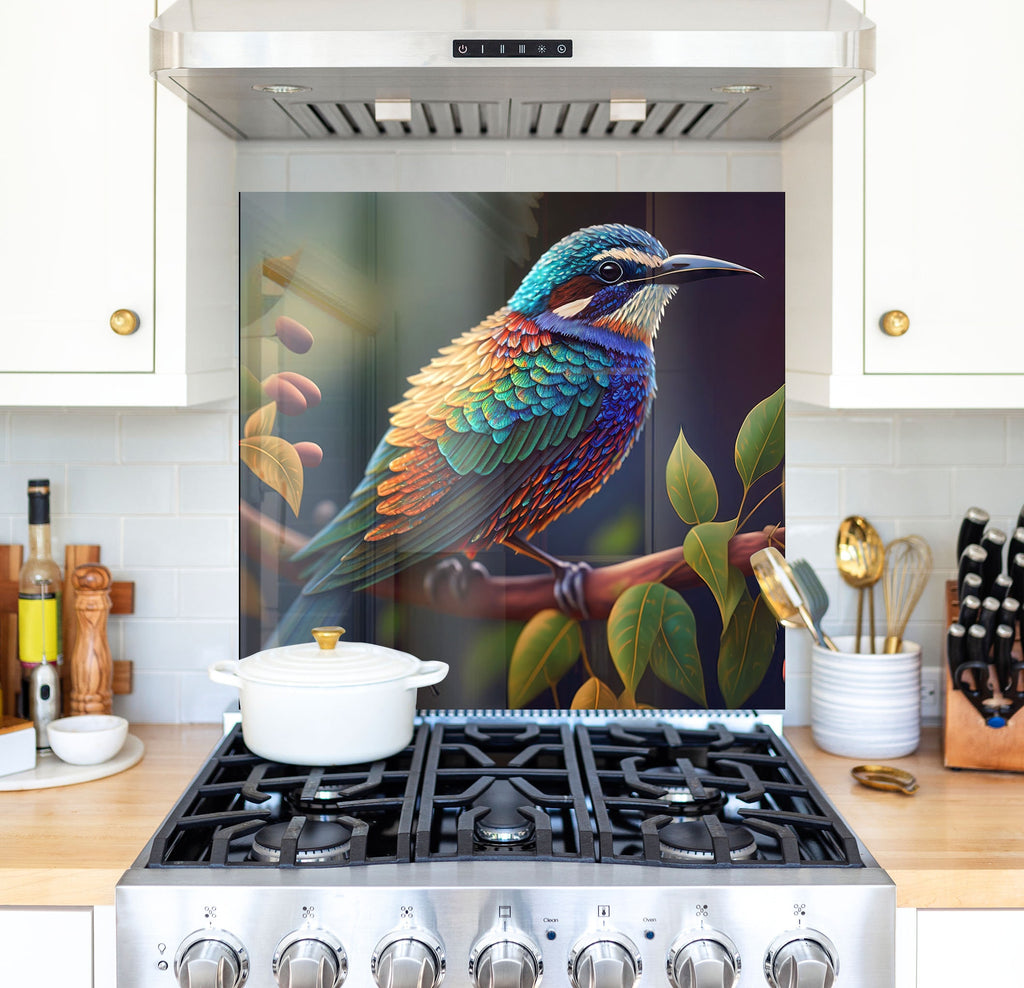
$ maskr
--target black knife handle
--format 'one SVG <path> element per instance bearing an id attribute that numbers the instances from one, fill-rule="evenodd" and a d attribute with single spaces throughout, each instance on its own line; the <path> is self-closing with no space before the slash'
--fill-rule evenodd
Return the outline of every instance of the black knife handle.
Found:
<path id="1" fill-rule="evenodd" d="M 1003 599 L 999 615 L 998 624 L 1004 625 L 1008 625 L 1013 629 L 1016 625 L 1020 611 L 1020 604 L 1019 600 L 1013 597 L 1008 596 Z"/>
<path id="2" fill-rule="evenodd" d="M 1010 689 L 1010 681 L 1011 651 L 1014 641 L 1015 632 L 1012 626 L 1001 624 L 996 627 L 994 654 L 994 663 L 997 681 L 1000 691 L 1006 694 Z"/>
<path id="3" fill-rule="evenodd" d="M 1014 556 L 1009 563 L 1009 572 L 1012 582 L 1011 595 L 1020 600 L 1024 600 L 1024 551 Z"/>
<path id="4" fill-rule="evenodd" d="M 1024 526 L 1019 526 L 1014 530 L 1007 547 L 1006 559 L 1008 568 L 1014 557 L 1020 553 L 1024 553 Z"/>
<path id="5" fill-rule="evenodd" d="M 984 588 L 983 572 L 988 554 L 986 550 L 977 544 L 968 544 L 959 557 L 957 584 L 958 588 L 958 596 L 961 600 L 964 595 L 964 585 L 965 577 L 969 574 L 976 574 L 982 581 L 981 587 Z"/>
<path id="6" fill-rule="evenodd" d="M 989 595 L 1000 601 L 1009 596 L 1012 588 L 1012 579 L 1006 573 L 998 573 L 994 579 L 989 589 Z"/>
<path id="7" fill-rule="evenodd" d="M 989 654 L 994 638 L 995 629 L 999 622 L 999 616 L 1003 602 L 989 595 L 982 602 L 981 609 L 976 624 L 982 626 L 985 631 L 985 654 Z"/>
<path id="8" fill-rule="evenodd" d="M 947 660 L 954 690 L 961 688 L 955 676 L 958 669 L 966 660 L 966 647 L 965 643 L 966 627 L 960 623 L 954 623 L 948 628 L 946 641 L 947 655 Z"/>
<path id="9" fill-rule="evenodd" d="M 958 616 L 958 623 L 964 627 L 965 629 L 978 621 L 981 607 L 981 599 L 977 596 L 973 594 L 967 594 L 961 600 L 960 608 Z"/>
<path id="10" fill-rule="evenodd" d="M 959 530 L 957 542 L 957 559 L 959 559 L 967 545 L 978 543 L 990 518 L 989 513 L 982 508 L 971 506 L 965 513 Z M 1024 520 L 1020 523 L 1024 527 Z M 1024 507 L 1021 514 L 1024 515 Z"/>
<path id="11" fill-rule="evenodd" d="M 995 579 L 1003 570 L 1003 551 L 1007 541 L 1007 536 L 1004 531 L 994 528 L 989 528 L 984 534 L 980 543 L 981 546 L 988 554 L 983 566 L 982 574 L 985 587 L 991 588 Z"/>
<path id="12" fill-rule="evenodd" d="M 992 696 L 992 690 L 989 683 L 987 632 L 983 625 L 975 624 L 968 629 L 967 638 L 967 662 L 957 668 L 957 681 L 963 683 L 962 674 L 965 669 L 969 669 L 974 676 L 975 683 L 973 691 L 969 689 L 962 685 L 964 692 L 972 693 L 981 699 L 986 699 Z"/>

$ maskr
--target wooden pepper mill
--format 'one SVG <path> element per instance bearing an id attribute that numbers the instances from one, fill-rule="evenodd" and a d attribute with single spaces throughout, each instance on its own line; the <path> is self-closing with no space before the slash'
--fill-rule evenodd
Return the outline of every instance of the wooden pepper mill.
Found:
<path id="1" fill-rule="evenodd" d="M 113 666 L 107 635 L 107 616 L 111 607 L 110 589 L 112 576 L 106 567 L 97 563 L 87 563 L 76 567 L 70 579 L 75 592 L 75 607 L 77 630 L 70 659 L 70 682 L 69 705 L 71 715 L 88 714 L 110 714 L 112 710 L 112 690 Z"/>

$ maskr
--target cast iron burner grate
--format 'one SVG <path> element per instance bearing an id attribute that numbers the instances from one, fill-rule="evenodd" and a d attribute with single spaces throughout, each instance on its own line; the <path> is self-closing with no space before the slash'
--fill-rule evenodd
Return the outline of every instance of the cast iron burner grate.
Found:
<path id="1" fill-rule="evenodd" d="M 239 725 L 233 728 L 197 776 L 154 837 L 149 854 L 149 867 L 195 866 L 284 867 L 314 867 L 410 861 L 416 798 L 430 728 L 419 726 L 409 747 L 390 758 L 372 763 L 332 768 L 315 768 L 276 764 L 253 754 L 245 746 Z M 305 853 L 303 832 L 310 833 L 318 823 L 336 823 L 352 833 L 342 859 L 336 854 L 326 859 Z M 272 856 L 260 855 L 257 835 L 269 825 L 281 825 L 280 847 Z"/>
<path id="2" fill-rule="evenodd" d="M 651 719 L 595 723 L 493 718 L 419 725 L 410 746 L 392 757 L 364 765 L 316 768 L 271 763 L 248 751 L 236 726 L 205 764 L 150 843 L 146 867 L 321 868 L 405 862 L 525 859 L 583 861 L 669 867 L 864 867 L 857 841 L 807 772 L 780 739 L 764 724 L 736 733 L 714 723 L 705 729 L 683 729 Z M 322 849 L 324 834 L 346 835 Z"/>

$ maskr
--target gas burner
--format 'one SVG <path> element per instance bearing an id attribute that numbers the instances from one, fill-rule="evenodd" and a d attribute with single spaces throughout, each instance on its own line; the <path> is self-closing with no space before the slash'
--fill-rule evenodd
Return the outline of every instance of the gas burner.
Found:
<path id="1" fill-rule="evenodd" d="M 473 809 L 487 809 L 474 822 L 474 835 L 480 843 L 506 846 L 526 843 L 535 836 L 535 823 L 521 815 L 518 809 L 526 800 L 507 780 L 496 779 L 472 804 Z"/>
<path id="2" fill-rule="evenodd" d="M 705 791 L 704 795 L 697 797 L 689 787 L 683 786 L 674 786 L 668 788 L 658 799 L 668 805 L 668 813 L 673 816 L 680 817 L 696 817 L 711 814 L 717 814 L 726 804 L 727 798 L 720 790 L 710 788 Z"/>
<path id="3" fill-rule="evenodd" d="M 296 864 L 345 862 L 348 858 L 352 832 L 341 824 L 312 820 L 307 820 L 301 829 L 298 838 L 296 857 Z M 254 860 L 276 864 L 281 860 L 282 847 L 290 822 L 280 822 L 263 827 L 256 834 L 253 840 L 251 855 Z"/>
<path id="4" fill-rule="evenodd" d="M 688 862 L 714 862 L 714 853 L 711 834 L 705 824 L 699 821 L 687 821 L 669 824 L 659 830 L 658 835 L 663 856 L 669 860 Z M 722 824 L 728 838 L 730 857 L 732 862 L 750 860 L 757 851 L 754 835 L 747 829 L 734 824 Z"/>

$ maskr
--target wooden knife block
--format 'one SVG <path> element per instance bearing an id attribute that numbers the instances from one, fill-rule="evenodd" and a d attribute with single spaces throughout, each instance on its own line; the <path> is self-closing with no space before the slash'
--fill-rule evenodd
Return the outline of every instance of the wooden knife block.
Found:
<path id="1" fill-rule="evenodd" d="M 948 662 L 944 653 L 942 665 L 946 687 L 943 730 L 944 734 L 944 765 L 948 768 L 962 768 L 1024 772 L 1024 708 L 1020 709 L 1001 729 L 989 728 L 976 709 L 962 692 L 952 688 L 952 678 Z M 956 581 L 946 581 L 947 627 L 956 621 L 959 611 Z M 1019 659 L 1021 652 L 1019 634 L 1013 649 L 1013 655 Z"/>
<path id="2" fill-rule="evenodd" d="M 18 628 L 17 624 L 18 576 L 23 560 L 23 547 L 19 545 L 0 545 L 0 683 L 4 691 L 0 715 L 13 716 L 21 683 L 21 668 L 18 659 Z M 74 587 L 70 578 L 77 566 L 87 563 L 99 563 L 101 551 L 98 545 L 68 545 L 65 549 L 64 580 L 62 609 L 63 652 L 65 660 L 62 666 L 62 693 L 64 713 L 69 714 L 69 658 L 74 647 L 77 624 Z M 114 581 L 110 586 L 111 614 L 129 614 L 134 612 L 134 583 Z M 113 694 L 130 694 L 132 663 L 128 660 L 113 661 Z"/>

